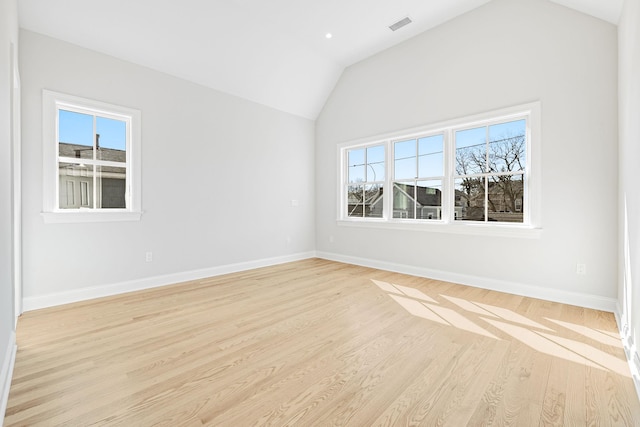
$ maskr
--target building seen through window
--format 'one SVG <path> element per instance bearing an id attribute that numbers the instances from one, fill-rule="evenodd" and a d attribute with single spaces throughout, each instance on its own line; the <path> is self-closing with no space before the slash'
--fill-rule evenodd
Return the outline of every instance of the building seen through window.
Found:
<path id="1" fill-rule="evenodd" d="M 84 208 L 93 209 L 126 208 L 127 153 L 126 149 L 127 129 L 125 121 L 101 116 L 97 114 L 89 114 L 61 109 L 58 111 L 59 135 L 58 149 L 59 165 L 59 209 L 79 209 Z"/>

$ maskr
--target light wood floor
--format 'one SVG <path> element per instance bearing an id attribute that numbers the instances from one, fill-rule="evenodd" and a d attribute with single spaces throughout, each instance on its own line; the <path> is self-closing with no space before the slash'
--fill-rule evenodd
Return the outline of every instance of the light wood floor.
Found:
<path id="1" fill-rule="evenodd" d="M 141 426 L 249 426 L 253 425 L 348 426 L 400 425 L 425 426 L 640 426 L 640 408 L 612 314 L 318 259 L 314 259 L 27 313 L 18 322 L 18 351 L 5 421 L 6 426 L 104 425 Z"/>

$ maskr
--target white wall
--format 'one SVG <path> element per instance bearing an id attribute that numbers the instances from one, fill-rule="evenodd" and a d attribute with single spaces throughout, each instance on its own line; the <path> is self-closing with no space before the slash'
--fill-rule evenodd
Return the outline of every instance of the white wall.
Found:
<path id="1" fill-rule="evenodd" d="M 12 136 L 11 124 L 13 119 L 11 107 L 12 75 L 11 45 L 17 46 L 18 37 L 17 8 L 16 0 L 0 0 L 0 425 L 4 415 L 9 388 L 12 369 L 12 360 L 15 354 L 15 331 L 13 265 L 13 219 Z"/>
<path id="2" fill-rule="evenodd" d="M 121 291 L 140 285 L 136 280 L 145 280 L 144 285 L 152 284 L 147 278 L 169 277 L 170 281 L 183 272 L 210 273 L 212 268 L 265 260 L 276 263 L 314 250 L 313 166 L 314 125 L 312 121 L 281 112 L 110 57 L 31 32 L 21 31 L 23 169 L 24 287 L 25 309 L 102 294 L 95 287 Z M 142 219 L 138 222 L 78 224 L 45 224 L 40 214 L 42 207 L 42 88 L 138 109 L 142 111 Z M 145 251 L 153 251 L 153 262 L 145 262 Z M 291 207 L 291 199 L 299 200 L 299 207 Z"/>
<path id="3" fill-rule="evenodd" d="M 502 290 L 614 310 L 616 301 L 617 111 L 617 41 L 616 26 L 544 0 L 496 0 L 345 70 L 316 123 L 316 217 L 317 249 L 322 256 L 384 266 Z M 493 237 L 339 226 L 336 222 L 337 180 L 336 143 L 443 121 L 538 100 L 542 103 L 542 231 L 540 239 Z M 576 276 L 577 262 L 586 263 L 587 275 Z"/>
<path id="4" fill-rule="evenodd" d="M 638 166 L 640 157 L 640 0 L 625 0 L 624 7 L 618 29 L 619 51 L 619 175 L 620 215 L 619 228 L 620 232 L 619 247 L 619 298 L 623 338 L 633 364 L 636 383 L 640 394 L 640 358 L 638 349 L 640 345 L 640 193 L 638 189 Z"/>

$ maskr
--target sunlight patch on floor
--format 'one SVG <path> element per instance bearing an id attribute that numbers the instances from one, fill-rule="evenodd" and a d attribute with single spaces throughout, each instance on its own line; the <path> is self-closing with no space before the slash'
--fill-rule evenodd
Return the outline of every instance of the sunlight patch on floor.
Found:
<path id="1" fill-rule="evenodd" d="M 475 302 L 473 303 L 501 318 L 505 320 L 523 325 L 553 332 L 553 330 L 524 316 L 514 312 L 509 309 L 481 303 Z"/>
<path id="2" fill-rule="evenodd" d="M 394 286 L 392 284 L 382 281 L 371 279 L 374 284 L 375 284 L 381 289 L 386 292 L 389 292 L 397 294 L 402 294 L 402 292 Z"/>
<path id="3" fill-rule="evenodd" d="M 449 325 L 445 320 L 441 318 L 436 314 L 420 302 L 412 299 L 396 295 L 390 294 L 388 295 L 395 300 L 399 304 L 412 315 L 446 325 Z"/>
<path id="4" fill-rule="evenodd" d="M 383 291 L 406 296 L 416 299 L 426 301 L 437 304 L 437 301 L 425 294 L 421 291 L 417 289 L 405 286 L 392 284 L 385 282 L 372 279 L 372 282 L 378 286 Z"/>
<path id="5" fill-rule="evenodd" d="M 443 295 L 439 295 L 441 296 L 459 307 L 467 311 L 477 314 L 492 317 L 497 317 L 496 315 L 480 307 L 472 302 L 459 298 Z"/>
<path id="6" fill-rule="evenodd" d="M 434 305 L 424 304 L 431 310 L 447 321 L 450 325 L 467 331 L 481 335 L 498 340 L 499 338 L 485 330 L 464 316 L 452 309 Z"/>
<path id="7" fill-rule="evenodd" d="M 581 325 L 577 325 L 573 323 L 567 322 L 546 318 L 546 320 L 557 324 L 567 329 L 569 329 L 586 337 L 599 342 L 606 345 L 614 346 L 618 348 L 622 348 L 622 342 L 619 336 L 617 337 L 606 334 L 601 331 L 597 330 Z"/>
<path id="8" fill-rule="evenodd" d="M 419 290 L 414 288 L 394 284 L 394 286 L 404 293 L 406 295 L 413 298 L 437 304 L 437 301 L 436 301 Z"/>
<path id="9" fill-rule="evenodd" d="M 617 358 L 605 352 L 587 344 L 566 338 L 552 335 L 546 333 L 538 332 L 538 334 L 600 365 L 608 369 L 621 375 L 629 377 L 629 368 L 627 362 Z"/>
<path id="10" fill-rule="evenodd" d="M 629 377 L 627 362 L 589 344 L 560 336 L 559 332 L 541 324 L 509 309 L 493 305 L 476 302 L 440 294 L 442 298 L 465 311 L 463 312 L 440 305 L 436 300 L 417 289 L 375 280 L 371 280 L 375 284 L 409 313 L 417 317 L 497 340 L 501 339 L 485 329 L 468 317 L 472 314 L 481 316 L 478 318 L 535 350 L 548 355 L 602 370 L 608 370 Z M 565 329 L 579 334 L 600 344 L 622 348 L 620 338 L 603 331 L 572 323 L 548 318 L 543 319 Z"/>
<path id="11" fill-rule="evenodd" d="M 620 338 L 620 334 L 617 332 L 615 332 L 607 331 L 599 329 L 593 329 L 604 334 L 611 337 L 619 340 Z"/>
<path id="12" fill-rule="evenodd" d="M 483 320 L 537 351 L 556 357 L 564 359 L 572 362 L 584 364 L 593 368 L 604 369 L 603 367 L 576 353 L 546 338 L 531 330 L 518 326 L 491 319 L 482 318 Z"/>

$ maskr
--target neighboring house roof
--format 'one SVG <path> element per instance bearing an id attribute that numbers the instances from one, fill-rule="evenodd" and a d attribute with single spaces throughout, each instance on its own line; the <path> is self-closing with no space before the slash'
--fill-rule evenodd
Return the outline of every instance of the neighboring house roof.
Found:
<path id="1" fill-rule="evenodd" d="M 112 166 L 101 166 L 100 173 L 102 178 L 110 178 L 125 179 L 124 167 L 126 169 L 126 151 L 100 147 L 98 152 L 97 159 L 106 161 L 122 163 L 122 167 Z M 93 148 L 85 145 L 74 144 L 59 142 L 59 156 L 64 157 L 78 159 L 79 163 L 85 160 L 93 159 Z M 72 164 L 71 169 L 79 167 Z"/>
<path id="2" fill-rule="evenodd" d="M 396 188 L 412 200 L 414 200 L 420 207 L 425 206 L 439 206 L 441 203 L 441 190 L 430 187 L 415 186 L 413 185 L 401 183 L 394 183 L 394 187 Z M 427 189 L 435 190 L 431 194 Z"/>
<path id="3" fill-rule="evenodd" d="M 93 159 L 92 152 L 93 148 L 85 145 L 75 144 L 60 142 L 59 145 L 59 155 L 62 157 L 66 157 L 84 159 Z M 100 147 L 98 148 L 99 152 L 98 159 L 101 160 L 125 163 L 126 161 L 126 151 Z"/>

